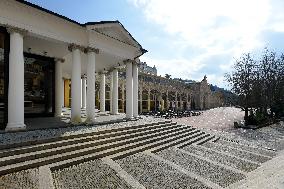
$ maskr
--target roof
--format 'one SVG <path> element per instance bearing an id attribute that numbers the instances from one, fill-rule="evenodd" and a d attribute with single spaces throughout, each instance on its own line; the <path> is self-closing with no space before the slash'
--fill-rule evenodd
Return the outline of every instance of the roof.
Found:
<path id="1" fill-rule="evenodd" d="M 65 20 L 72 23 L 80 26 L 83 27 L 94 25 L 111 24 L 119 24 L 123 29 L 130 37 L 134 42 L 138 44 L 142 53 L 143 54 L 149 51 L 143 49 L 141 45 L 138 42 L 126 29 L 123 25 L 122 23 L 117 20 L 113 21 L 104 21 L 92 22 L 88 22 L 84 24 L 82 24 L 67 17 L 54 12 L 44 8 L 32 3 L 28 2 L 24 0 L 14 0 L 18 2 L 26 5 L 37 9 L 41 11 L 43 11 L 47 13 L 55 16 Z"/>

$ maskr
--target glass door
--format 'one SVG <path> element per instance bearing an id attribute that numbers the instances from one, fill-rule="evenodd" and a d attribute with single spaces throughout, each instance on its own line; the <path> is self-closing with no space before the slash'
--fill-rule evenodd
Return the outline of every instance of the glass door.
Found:
<path id="1" fill-rule="evenodd" d="M 54 60 L 50 58 L 29 54 L 25 54 L 25 79 L 24 83 L 25 93 L 24 101 L 25 107 L 25 117 L 48 116 L 53 116 L 54 112 Z"/>
<path id="2" fill-rule="evenodd" d="M 0 130 L 3 129 L 5 129 L 7 121 L 7 84 L 8 76 L 7 72 L 8 66 L 8 49 L 9 41 L 7 33 L 5 29 L 0 27 Z"/>

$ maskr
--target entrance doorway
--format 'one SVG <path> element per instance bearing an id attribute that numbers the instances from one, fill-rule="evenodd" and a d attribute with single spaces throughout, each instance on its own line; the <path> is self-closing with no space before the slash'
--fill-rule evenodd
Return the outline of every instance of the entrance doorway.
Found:
<path id="1" fill-rule="evenodd" d="M 25 113 L 25 117 L 39 117 L 54 116 L 54 106 L 55 102 L 54 97 L 55 89 L 54 85 L 55 81 L 55 66 L 54 59 L 37 55 L 30 54 L 24 53 L 25 62 L 25 66 L 24 71 L 25 69 L 24 80 L 24 88 L 25 90 L 24 95 Z"/>
<path id="2" fill-rule="evenodd" d="M 3 129 L 5 129 L 7 122 L 8 116 L 7 111 L 8 97 L 7 99 L 8 93 L 8 69 L 9 47 L 9 36 L 5 28 L 1 27 L 0 28 L 0 130 Z"/>

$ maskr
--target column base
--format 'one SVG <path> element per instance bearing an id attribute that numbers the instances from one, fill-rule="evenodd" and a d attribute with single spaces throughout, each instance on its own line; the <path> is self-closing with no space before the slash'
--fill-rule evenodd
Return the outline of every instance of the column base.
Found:
<path id="1" fill-rule="evenodd" d="M 54 117 L 59 117 L 59 118 L 63 116 L 65 114 L 61 113 L 59 114 L 55 114 Z"/>
<path id="2" fill-rule="evenodd" d="M 109 113 L 112 115 L 119 115 L 119 113 L 117 112 L 115 113 Z"/>
<path id="3" fill-rule="evenodd" d="M 5 129 L 5 131 L 21 131 L 26 130 L 26 125 L 23 123 L 8 123 Z"/>
<path id="4" fill-rule="evenodd" d="M 126 114 L 126 119 L 134 119 L 134 117 L 132 116 L 127 116 Z"/>
<path id="5" fill-rule="evenodd" d="M 87 118 L 85 121 L 86 124 L 91 125 L 89 124 L 94 124 L 96 119 L 93 117 L 92 118 L 88 117 Z"/>
<path id="6" fill-rule="evenodd" d="M 77 125 L 81 124 L 82 120 L 81 121 L 81 116 L 77 116 L 73 118 L 71 118 L 71 122 L 73 125 Z"/>

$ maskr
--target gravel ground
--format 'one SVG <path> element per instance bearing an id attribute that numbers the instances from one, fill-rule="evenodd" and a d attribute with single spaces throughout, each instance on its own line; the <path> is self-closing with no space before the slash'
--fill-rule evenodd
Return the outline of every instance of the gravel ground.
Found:
<path id="1" fill-rule="evenodd" d="M 0 133 L 0 144 L 9 144 L 17 142 L 22 142 L 31 140 L 42 139 L 50 138 L 67 135 L 89 132 L 102 130 L 108 128 L 114 128 L 121 127 L 138 125 L 148 123 L 146 122 L 161 121 L 165 119 L 142 116 L 142 119 L 135 121 L 122 122 L 118 123 L 104 125 L 94 126 L 72 126 L 65 128 L 48 129 L 42 130 L 38 130 L 22 132 L 8 133 Z"/>
<path id="2" fill-rule="evenodd" d="M 0 188 L 3 189 L 38 189 L 39 187 L 39 179 L 38 175 L 39 173 L 38 169 L 27 169 L 29 170 L 24 170 L 19 172 L 8 174 L 0 177 Z"/>
<path id="3" fill-rule="evenodd" d="M 110 168 L 100 160 L 91 161 L 64 169 L 52 172 L 52 174 L 54 181 L 55 188 L 57 189 L 86 188 L 95 188 L 102 189 L 106 188 L 111 189 L 115 189 L 119 188 L 124 189 L 131 188 L 124 180 L 117 175 L 115 171 Z"/>
<path id="4" fill-rule="evenodd" d="M 189 171 L 201 176 L 223 187 L 225 187 L 229 185 L 245 178 L 246 177 L 242 174 L 236 173 L 232 171 L 218 166 L 203 160 L 197 158 L 187 154 L 183 153 L 178 150 L 172 149 L 166 149 L 168 150 L 164 150 L 157 153 L 156 154 L 181 166 Z"/>
<path id="5" fill-rule="evenodd" d="M 202 183 L 182 173 L 163 162 L 161 162 L 149 156 L 142 154 L 137 154 L 115 161 L 125 170 L 147 188 L 155 189 L 169 188 L 167 189 L 173 188 L 177 188 L 182 189 L 180 188 L 201 189 L 208 189 L 208 187 L 203 185 Z"/>
<path id="6" fill-rule="evenodd" d="M 211 142 L 207 142 L 203 144 L 202 145 L 210 149 L 211 148 L 216 150 L 225 152 L 236 156 L 239 157 L 256 162 L 261 163 L 263 163 L 271 159 L 267 157 L 255 154 L 250 153 L 250 152 L 238 150 L 239 149 L 229 147 L 227 146 L 222 145 Z"/>
<path id="7" fill-rule="evenodd" d="M 215 142 L 218 144 L 223 145 L 231 147 L 233 147 L 244 150 L 249 151 L 260 154 L 261 155 L 271 156 L 272 157 L 276 155 L 276 153 L 272 151 L 265 150 L 260 148 L 256 148 L 249 146 L 245 145 L 241 145 L 237 143 L 224 140 L 219 140 Z"/>
<path id="8" fill-rule="evenodd" d="M 249 172 L 258 168 L 258 165 L 230 156 L 226 155 L 207 149 L 201 148 L 197 146 L 190 145 L 183 148 L 183 150 L 185 150 L 189 152 L 208 159 L 234 168 L 242 171 Z"/>

